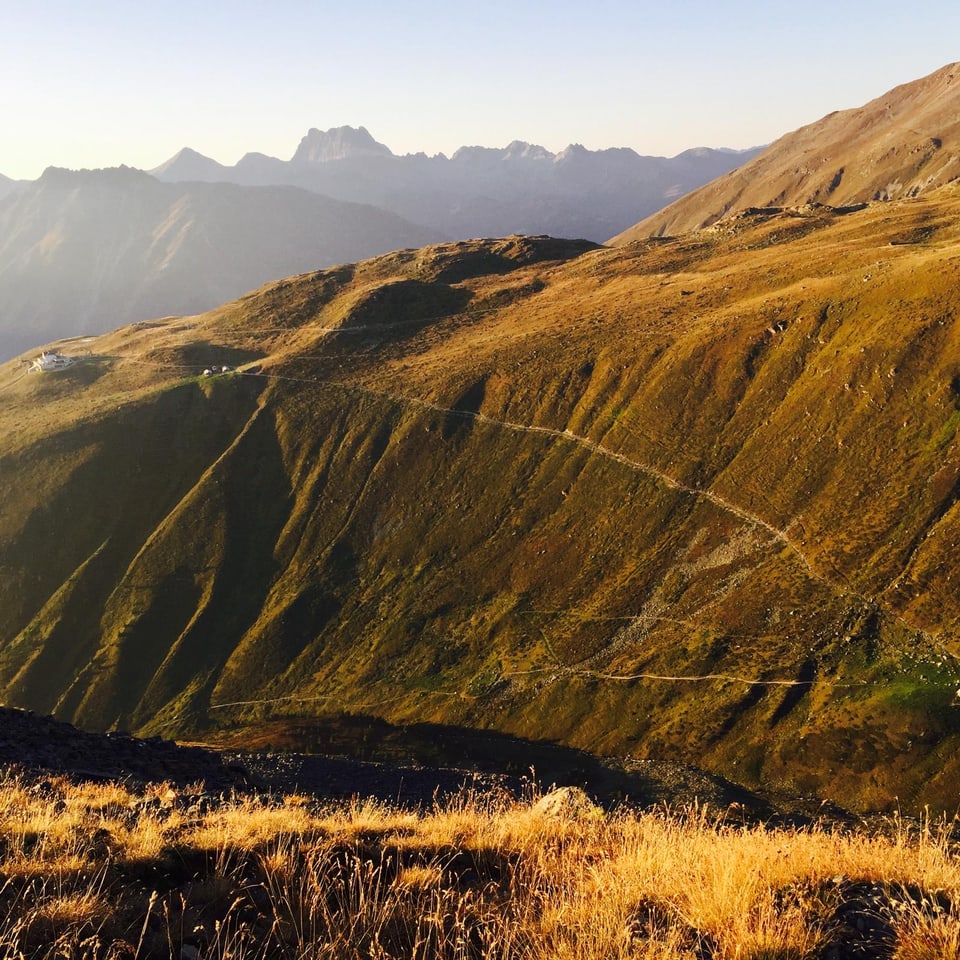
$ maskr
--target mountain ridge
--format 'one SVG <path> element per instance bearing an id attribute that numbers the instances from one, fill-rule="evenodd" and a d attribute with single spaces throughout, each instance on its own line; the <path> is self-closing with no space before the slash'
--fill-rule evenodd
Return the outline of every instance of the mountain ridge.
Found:
<path id="1" fill-rule="evenodd" d="M 541 145 L 518 139 L 512 141 L 503 147 L 463 144 L 448 156 L 442 152 L 430 155 L 422 151 L 403 154 L 395 154 L 389 146 L 375 139 L 365 126 L 342 125 L 324 130 L 313 127 L 304 135 L 289 162 L 257 151 L 243 155 L 261 157 L 281 164 L 294 162 L 323 163 L 349 158 L 352 148 L 359 154 L 371 153 L 396 159 L 441 159 L 449 162 L 463 157 L 482 156 L 500 159 L 544 159 L 556 161 L 574 152 L 589 155 L 617 154 L 650 160 L 667 161 L 687 157 L 698 157 L 720 154 L 737 157 L 754 153 L 764 148 L 760 147 L 734 148 L 723 147 L 717 148 L 703 146 L 687 148 L 671 157 L 641 153 L 629 146 L 616 146 L 594 149 L 590 149 L 574 141 L 555 153 Z M 232 166 L 213 159 L 189 147 L 184 147 L 166 161 L 145 171 L 155 176 L 165 172 L 171 163 L 179 158 L 202 161 L 225 171 L 231 170 Z M 319 157 L 310 160 L 310 147 L 314 143 L 324 148 L 329 144 L 333 148 L 328 156 L 322 148 Z"/>
<path id="2" fill-rule="evenodd" d="M 592 152 L 572 147 L 557 155 L 517 140 L 501 150 L 466 149 L 457 161 L 420 154 L 396 157 L 364 128 L 339 127 L 328 131 L 310 130 L 289 161 L 250 152 L 230 169 L 186 146 L 151 173 L 121 166 L 108 171 L 69 171 L 50 167 L 37 181 L 0 188 L 0 360 L 59 337 L 102 332 L 109 325 L 208 309 L 269 279 L 452 237 L 542 234 L 600 238 L 742 159 L 729 153 L 684 154 L 673 161 L 640 157 L 626 149 Z M 161 201 L 152 181 L 181 193 Z M 225 189 L 253 191 L 236 194 L 237 204 L 226 203 Z M 197 269 L 190 268 L 186 249 L 193 243 Z M 309 191 L 299 205 L 286 190 Z M 97 195 L 105 207 L 97 214 L 89 207 Z M 63 195 L 54 199 L 55 184 Z"/>
<path id="3" fill-rule="evenodd" d="M 960 178 L 960 62 L 947 65 L 921 79 L 900 85 L 859 108 L 838 111 L 785 135 L 744 165 L 697 190 L 612 238 L 612 243 L 625 243 L 651 236 L 685 233 L 712 225 L 722 218 L 752 207 L 797 207 L 818 202 L 837 206 L 910 197 Z"/>
<path id="4" fill-rule="evenodd" d="M 739 151 L 693 148 L 672 158 L 645 157 L 626 147 L 592 151 L 574 143 L 555 154 L 539 145 L 516 140 L 504 147 L 461 146 L 452 156 L 417 154 L 396 155 L 363 128 L 345 126 L 323 131 L 311 127 L 289 162 L 262 154 L 247 154 L 231 167 L 198 155 L 180 153 L 150 172 L 165 181 L 214 180 L 252 185 L 291 184 L 346 201 L 369 203 L 453 237 L 505 236 L 515 233 L 544 234 L 601 241 L 634 222 L 641 213 L 650 211 L 756 155 L 757 148 Z"/>

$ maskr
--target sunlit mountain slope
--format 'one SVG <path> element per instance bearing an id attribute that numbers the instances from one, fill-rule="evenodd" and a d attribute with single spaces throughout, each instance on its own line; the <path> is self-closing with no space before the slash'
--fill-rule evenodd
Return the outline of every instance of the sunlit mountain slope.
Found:
<path id="1" fill-rule="evenodd" d="M 860 108 L 836 112 L 786 135 L 749 162 L 684 197 L 621 234 L 614 242 L 628 242 L 652 235 L 682 234 L 712 224 L 723 216 L 753 207 L 796 206 L 819 202 L 836 206 L 912 197 L 960 178 L 960 64 L 950 64 L 926 77 L 897 87 Z"/>
<path id="2" fill-rule="evenodd" d="M 954 574 L 960 528 L 960 189 L 955 186 L 841 215 L 827 208 L 745 216 L 691 237 L 605 249 L 542 238 L 481 241 L 424 248 L 276 282 L 208 314 L 132 326 L 90 342 L 59 345 L 77 361 L 61 373 L 31 374 L 14 362 L 0 368 L 0 686 L 5 702 L 54 713 L 88 727 L 202 735 L 239 724 L 344 712 L 490 728 L 608 753 L 690 760 L 750 785 L 826 796 L 862 807 L 955 801 L 958 779 L 960 597 Z"/>

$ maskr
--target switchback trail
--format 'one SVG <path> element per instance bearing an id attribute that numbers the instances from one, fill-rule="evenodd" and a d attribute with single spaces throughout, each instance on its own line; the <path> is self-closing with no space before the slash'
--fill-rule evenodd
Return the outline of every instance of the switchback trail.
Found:
<path id="1" fill-rule="evenodd" d="M 815 570 L 797 543 L 783 530 L 713 491 L 688 485 L 657 468 L 626 456 L 605 446 L 599 442 L 566 429 L 560 429 L 493 418 L 481 412 L 448 407 L 416 397 L 397 395 L 365 388 L 357 388 L 367 393 L 448 416 L 458 416 L 480 423 L 516 432 L 544 436 L 575 444 L 595 455 L 614 461 L 654 479 L 669 488 L 709 502 L 744 521 L 762 529 L 791 552 L 811 579 L 824 585 L 833 593 L 858 600 L 882 611 L 903 627 L 922 636 L 944 652 L 948 653 L 937 638 L 888 608 L 878 597 L 861 593 L 850 586 Z"/>
<path id="2" fill-rule="evenodd" d="M 480 412 L 445 406 L 419 397 L 392 393 L 344 380 L 321 377 L 299 376 L 276 372 L 236 370 L 240 376 L 313 385 L 319 388 L 345 389 L 406 406 L 412 406 L 446 416 L 461 417 L 485 425 L 514 432 L 543 436 L 576 445 L 593 455 L 602 457 L 645 475 L 671 489 L 709 502 L 719 508 L 764 531 L 791 553 L 809 578 L 823 585 L 834 594 L 857 600 L 882 612 L 904 628 L 920 636 L 946 654 L 956 659 L 935 636 L 919 627 L 888 607 L 879 596 L 861 593 L 839 578 L 820 572 L 814 568 L 796 541 L 784 530 L 714 491 L 686 484 L 654 466 L 631 458 L 605 446 L 600 442 L 568 430 L 499 419 Z"/>
<path id="3" fill-rule="evenodd" d="M 761 528 L 790 550 L 811 578 L 836 591 L 875 603 L 874 599 L 856 593 L 845 586 L 842 587 L 832 580 L 814 570 L 801 550 L 786 532 L 712 491 L 690 486 L 651 465 L 640 462 L 608 448 L 599 442 L 565 429 L 559 429 L 496 419 L 482 413 L 445 407 L 419 398 L 382 393 L 379 395 L 399 402 L 424 408 L 437 413 L 473 419 L 477 422 L 512 431 L 545 436 L 567 441 L 588 450 L 592 454 L 606 458 L 643 474 L 673 490 L 706 500 L 746 522 Z"/>
<path id="4" fill-rule="evenodd" d="M 446 406 L 419 397 L 392 393 L 349 382 L 262 372 L 248 375 L 273 379 L 350 389 L 369 396 L 388 400 L 403 406 L 412 406 L 446 416 L 462 417 L 484 425 L 515 432 L 542 436 L 574 444 L 597 456 L 603 457 L 649 477 L 671 489 L 706 501 L 750 524 L 763 530 L 790 552 L 811 579 L 823 585 L 834 594 L 856 600 L 880 611 L 904 628 L 921 636 L 945 654 L 957 659 L 936 637 L 889 608 L 879 597 L 859 592 L 846 583 L 814 569 L 801 548 L 786 531 L 713 491 L 684 483 L 652 465 L 641 462 L 609 448 L 598 441 L 567 430 L 495 418 L 481 412 Z"/>

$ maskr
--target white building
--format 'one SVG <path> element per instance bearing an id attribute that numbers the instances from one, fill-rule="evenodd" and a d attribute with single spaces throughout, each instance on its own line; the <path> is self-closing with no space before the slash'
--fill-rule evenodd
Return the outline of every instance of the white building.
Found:
<path id="1" fill-rule="evenodd" d="M 51 372 L 63 370 L 74 362 L 72 358 L 67 357 L 59 353 L 50 353 L 45 351 L 30 363 L 30 372 Z"/>

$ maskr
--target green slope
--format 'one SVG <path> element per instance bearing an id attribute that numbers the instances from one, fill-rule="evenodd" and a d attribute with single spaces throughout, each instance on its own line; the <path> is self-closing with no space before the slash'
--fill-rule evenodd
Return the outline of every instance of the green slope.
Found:
<path id="1" fill-rule="evenodd" d="M 609 250 L 547 239 L 480 241 L 409 251 L 272 285 L 209 314 L 134 327 L 64 351 L 90 353 L 62 374 L 27 375 L 12 364 L 0 369 L 0 639 L 0 682 L 6 702 L 54 712 L 85 726 L 204 737 L 262 722 L 352 713 L 493 729 L 608 753 L 692 761 L 752 786 L 820 794 L 858 807 L 956 802 L 960 597 L 951 580 L 958 535 L 960 376 L 958 192 L 946 189 L 924 199 L 840 216 L 826 208 L 746 217 L 692 237 Z M 239 370 L 209 378 L 199 372 L 222 358 Z"/>

